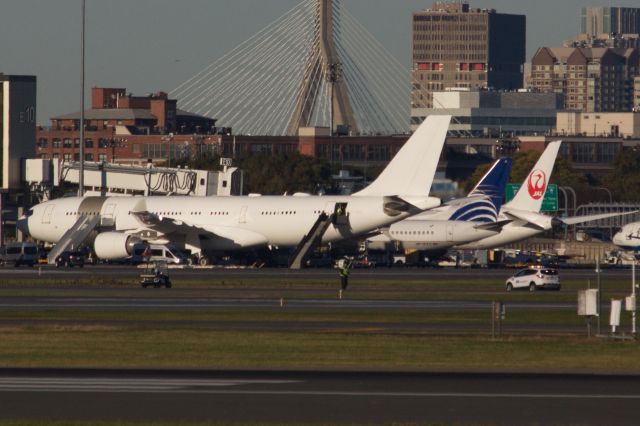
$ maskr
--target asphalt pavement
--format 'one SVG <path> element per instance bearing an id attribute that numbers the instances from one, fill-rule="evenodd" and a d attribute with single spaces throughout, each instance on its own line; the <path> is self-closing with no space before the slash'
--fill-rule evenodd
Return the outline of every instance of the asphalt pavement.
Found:
<path id="1" fill-rule="evenodd" d="M 514 274 L 518 270 L 510 269 L 458 268 L 434 268 L 395 267 L 391 268 L 362 268 L 350 270 L 352 277 L 363 278 L 392 279 L 453 279 L 494 278 L 503 280 Z M 180 266 L 170 268 L 171 278 L 256 278 L 260 277 L 281 278 L 335 279 L 337 271 L 331 268 L 314 268 L 298 270 L 293 270 L 285 268 L 225 268 L 203 267 L 185 267 Z M 116 277 L 137 277 L 144 269 L 129 265 L 88 265 L 83 268 L 59 268 L 49 265 L 31 267 L 0 267 L 0 278 L 29 277 L 43 276 L 48 277 L 81 277 L 106 275 Z M 592 268 L 560 269 L 560 276 L 571 279 L 596 279 L 597 275 Z M 612 278 L 631 277 L 631 270 L 627 268 L 611 268 L 602 270 L 601 279 Z"/>
<path id="2" fill-rule="evenodd" d="M 290 423 L 295 422 L 388 424 L 393 423 L 425 423 L 514 425 L 527 424 L 636 425 L 638 421 L 637 407 L 640 402 L 640 377 L 613 375 L 373 372 L 260 372 L 170 371 L 54 370 L 1 370 L 0 375 L 0 419 L 47 419 L 84 421 L 113 420 L 143 421 L 164 420 Z"/>

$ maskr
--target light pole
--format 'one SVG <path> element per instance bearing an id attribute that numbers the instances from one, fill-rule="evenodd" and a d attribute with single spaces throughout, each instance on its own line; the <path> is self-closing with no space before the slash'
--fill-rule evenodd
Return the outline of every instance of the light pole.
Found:
<path id="1" fill-rule="evenodd" d="M 335 84 L 340 82 L 342 77 L 342 67 L 341 63 L 338 62 L 329 64 L 329 72 L 327 76 L 327 80 L 330 84 L 330 103 L 329 108 L 330 122 L 330 163 L 333 164 L 333 143 L 334 121 L 334 88 Z"/>
<path id="2" fill-rule="evenodd" d="M 567 191 L 563 188 L 565 187 L 558 186 L 558 190 L 563 194 L 564 198 L 564 203 L 565 217 L 568 217 L 568 198 Z M 564 238 L 565 242 L 567 240 L 568 228 L 569 225 L 565 224 L 563 224 L 564 230 Z"/>
<path id="3" fill-rule="evenodd" d="M 167 151 L 168 159 L 168 168 L 172 167 L 171 166 L 171 153 L 172 143 L 174 135 L 173 133 L 170 133 L 166 136 L 164 136 L 160 139 L 168 143 L 168 153 Z"/>
<path id="4" fill-rule="evenodd" d="M 597 189 L 603 190 L 607 192 L 609 196 L 609 200 L 610 208 L 613 203 L 612 198 L 612 194 L 610 190 L 608 188 L 604 187 L 594 187 Z M 611 224 L 611 221 L 609 221 L 610 240 L 613 236 L 613 231 L 612 233 L 613 228 Z"/>
<path id="5" fill-rule="evenodd" d="M 114 165 L 116 161 L 116 148 L 126 146 L 127 139 L 125 138 L 111 138 L 110 143 L 112 151 L 112 157 L 111 161 Z"/>
<path id="6" fill-rule="evenodd" d="M 609 197 L 609 203 L 611 204 L 613 203 L 612 198 L 612 194 L 610 190 L 608 188 L 604 187 L 595 187 L 595 189 L 598 189 L 603 190 L 607 192 Z"/>
<path id="7" fill-rule="evenodd" d="M 573 214 L 575 215 L 577 207 L 577 197 L 576 193 L 572 187 L 568 186 L 563 186 L 565 187 L 559 187 L 566 191 L 571 192 L 573 196 Z M 574 228 L 573 233 L 573 238 L 575 241 L 577 225 L 573 225 Z M 568 200 L 566 197 L 567 201 L 567 206 L 568 204 Z M 568 215 L 568 210 L 567 212 L 567 217 Z"/>
<path id="8" fill-rule="evenodd" d="M 80 132 L 79 136 L 80 140 L 80 148 L 79 153 L 80 157 L 79 180 L 78 196 L 84 196 L 84 112 L 85 104 L 84 100 L 85 82 L 85 12 L 86 0 L 82 0 L 81 36 L 81 76 L 80 80 L 81 86 L 80 115 Z"/>

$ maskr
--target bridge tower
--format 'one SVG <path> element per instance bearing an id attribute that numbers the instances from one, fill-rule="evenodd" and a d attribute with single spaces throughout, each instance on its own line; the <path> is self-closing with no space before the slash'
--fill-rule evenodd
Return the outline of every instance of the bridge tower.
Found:
<path id="1" fill-rule="evenodd" d="M 331 92 L 330 121 L 331 133 L 335 131 L 336 125 L 346 125 L 351 131 L 358 132 L 358 128 L 342 73 L 342 66 L 339 57 L 334 36 L 334 0 L 316 0 L 316 27 L 319 32 L 318 41 L 314 47 L 318 52 L 309 56 L 309 62 L 306 68 L 307 72 L 303 79 L 295 104 L 296 105 L 287 129 L 287 134 L 297 134 L 298 128 L 309 126 L 314 109 L 322 95 L 320 91 L 324 84 L 319 79 L 324 79 Z"/>
<path id="2" fill-rule="evenodd" d="M 411 76 L 409 67 L 402 64 L 349 13 L 342 0 L 301 0 L 297 5 L 172 90 L 170 95 L 178 100 L 181 110 L 217 119 L 224 127 L 232 127 L 235 134 L 274 136 L 297 136 L 301 127 L 330 127 L 335 131 L 337 125 L 346 125 L 354 134 L 371 135 L 408 133 L 409 129 Z"/>

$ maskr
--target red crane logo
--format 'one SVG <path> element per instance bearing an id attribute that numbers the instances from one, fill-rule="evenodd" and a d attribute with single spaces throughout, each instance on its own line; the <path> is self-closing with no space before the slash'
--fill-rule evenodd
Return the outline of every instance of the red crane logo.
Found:
<path id="1" fill-rule="evenodd" d="M 546 189 L 547 183 L 546 174 L 541 170 L 534 170 L 529 176 L 527 185 L 529 194 L 534 200 L 538 200 L 543 197 Z"/>

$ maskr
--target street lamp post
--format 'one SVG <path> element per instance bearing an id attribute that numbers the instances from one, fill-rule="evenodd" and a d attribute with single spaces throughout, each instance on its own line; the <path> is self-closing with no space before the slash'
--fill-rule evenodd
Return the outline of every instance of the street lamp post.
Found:
<path id="1" fill-rule="evenodd" d="M 79 153 L 80 157 L 79 180 L 78 196 L 84 196 L 84 124 L 84 112 L 85 104 L 84 100 L 85 90 L 85 11 L 86 1 L 82 0 L 81 34 L 81 79 L 80 77 L 81 89 L 80 116 L 80 132 L 79 136 L 80 140 L 80 148 Z"/>
<path id="2" fill-rule="evenodd" d="M 171 151 L 174 134 L 170 132 L 167 136 L 163 136 L 161 139 L 162 141 L 167 142 L 168 146 L 168 150 L 167 154 L 168 158 L 168 168 L 172 167 L 171 166 Z"/>
<path id="3" fill-rule="evenodd" d="M 610 208 L 613 203 L 612 198 L 612 194 L 610 190 L 608 188 L 604 187 L 596 187 L 594 188 L 599 189 L 607 192 L 609 197 L 609 200 Z M 609 236 L 612 240 L 613 236 L 613 228 L 611 224 L 611 221 L 609 221 L 609 226 L 610 236 Z"/>
<path id="4" fill-rule="evenodd" d="M 335 84 L 340 82 L 342 77 L 342 67 L 341 63 L 337 62 L 335 63 L 329 64 L 329 72 L 327 76 L 327 80 L 330 84 L 330 103 L 329 107 L 330 135 L 330 161 L 333 165 L 333 143 L 334 121 L 334 88 Z"/>
<path id="5" fill-rule="evenodd" d="M 126 146 L 127 139 L 125 138 L 113 138 L 110 140 L 110 144 L 112 151 L 112 155 L 111 162 L 114 163 L 116 162 L 116 148 Z"/>

